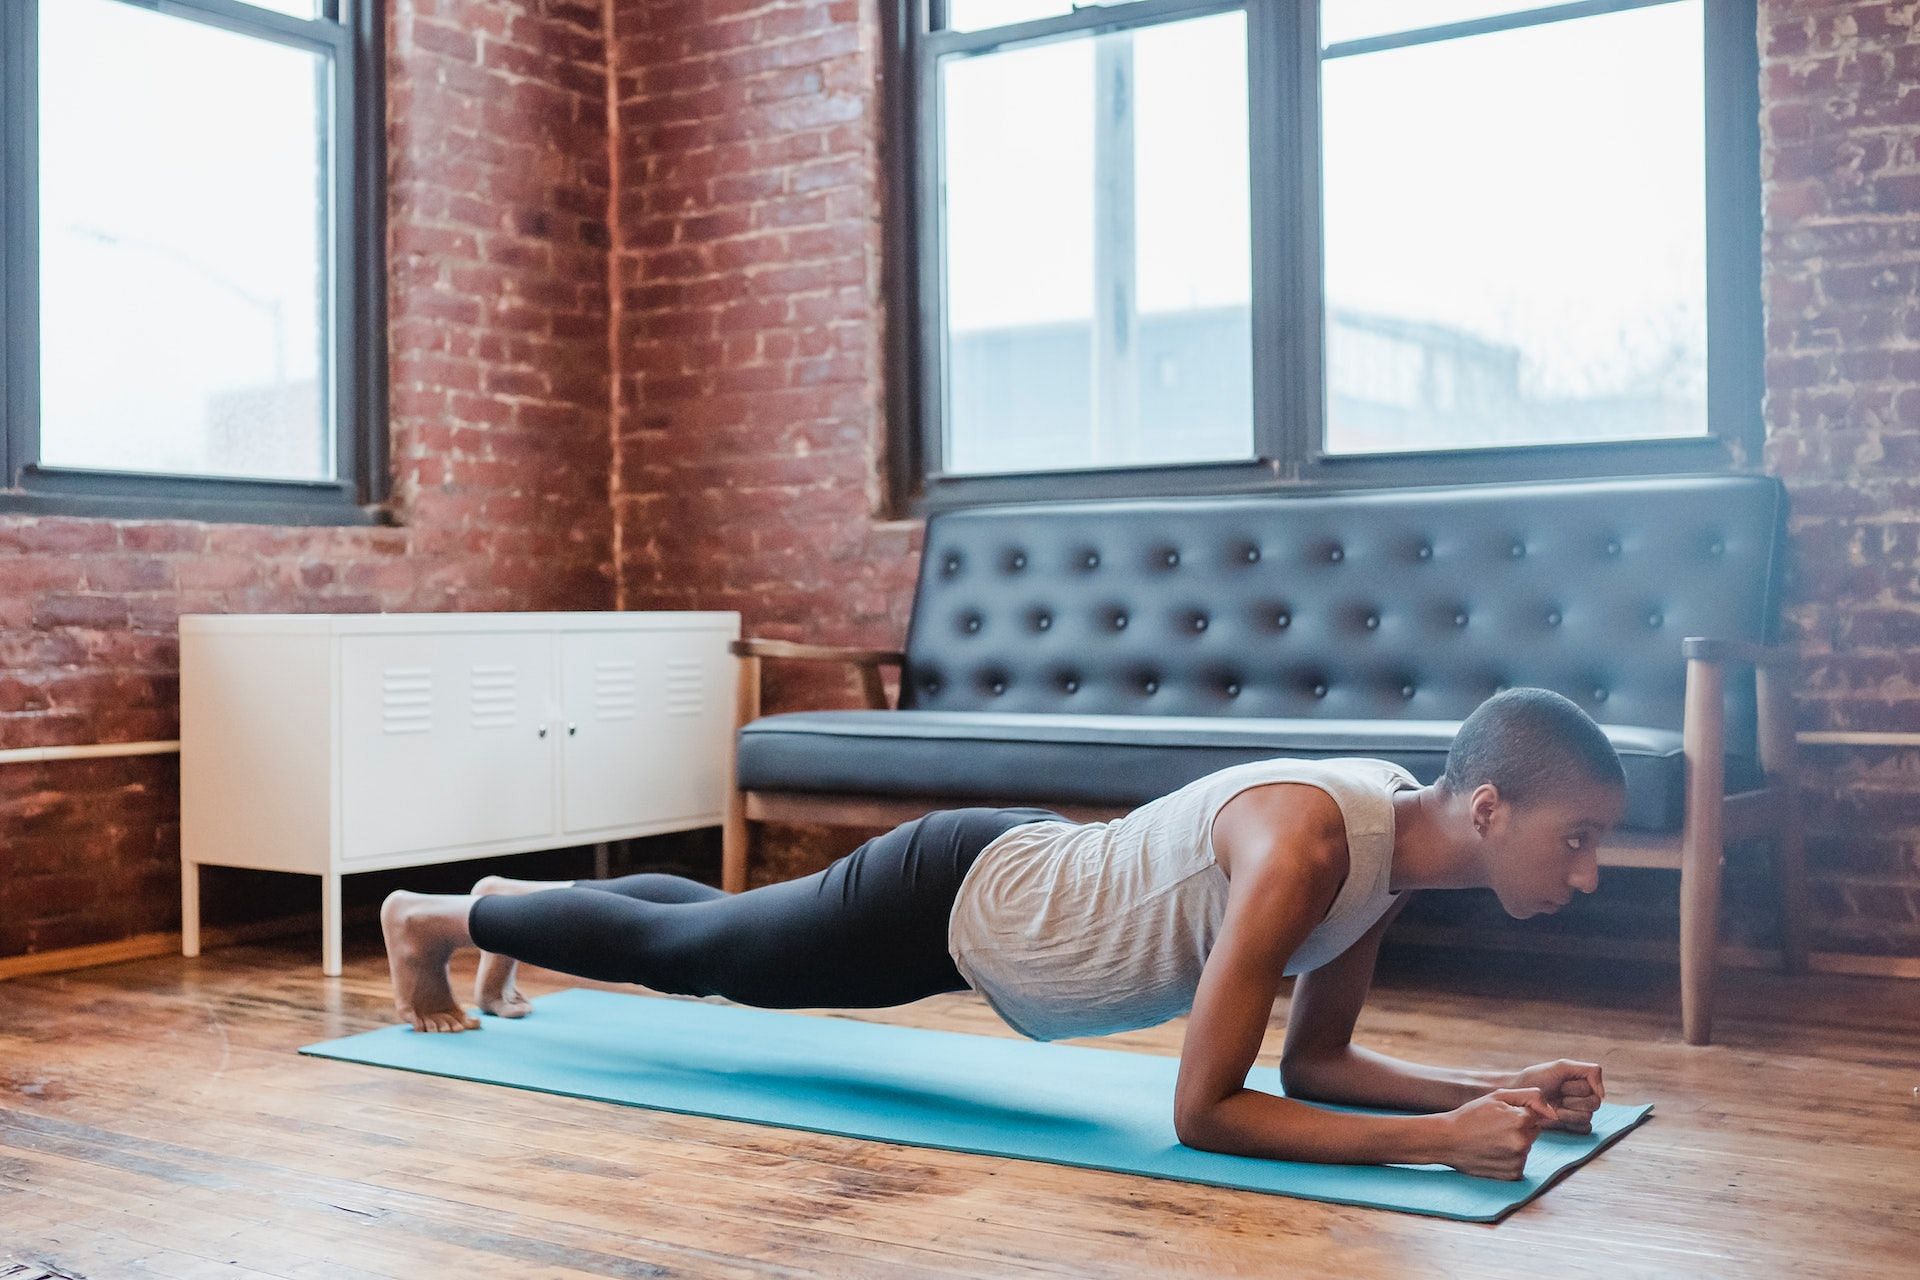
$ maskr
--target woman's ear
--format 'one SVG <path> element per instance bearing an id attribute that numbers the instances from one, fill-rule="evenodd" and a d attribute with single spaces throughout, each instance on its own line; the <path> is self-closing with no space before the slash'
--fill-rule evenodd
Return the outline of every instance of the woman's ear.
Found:
<path id="1" fill-rule="evenodd" d="M 1496 786 L 1490 783 L 1483 783 L 1475 789 L 1470 798 L 1469 811 L 1475 830 L 1484 839 L 1501 820 L 1504 806 Z"/>

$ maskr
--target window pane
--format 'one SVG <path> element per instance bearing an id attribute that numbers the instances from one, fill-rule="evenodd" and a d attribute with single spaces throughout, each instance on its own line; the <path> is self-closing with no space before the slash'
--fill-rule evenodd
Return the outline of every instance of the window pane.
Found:
<path id="1" fill-rule="evenodd" d="M 1231 14 L 943 62 L 947 417 L 944 471 L 977 473 L 1228 460 L 1252 457 L 1248 117 L 1244 13 Z"/>
<path id="2" fill-rule="evenodd" d="M 327 67 L 316 55 L 108 0 L 64 0 L 41 8 L 40 88 L 42 461 L 49 465 L 269 478 L 332 479 L 333 451 L 324 390 L 325 166 L 320 139 Z"/>
<path id="3" fill-rule="evenodd" d="M 1323 65 L 1323 146 L 1328 422 L 1327 449 L 1338 453 L 1703 435 L 1706 375 L 1703 33 L 1699 0 L 1332 60 Z"/>
<path id="4" fill-rule="evenodd" d="M 1321 44 L 1327 45 L 1550 7 L 1539 0 L 1320 0 Z"/>

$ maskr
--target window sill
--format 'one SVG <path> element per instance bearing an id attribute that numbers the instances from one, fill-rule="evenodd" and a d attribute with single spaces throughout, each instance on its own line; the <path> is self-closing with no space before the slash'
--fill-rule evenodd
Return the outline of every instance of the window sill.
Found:
<path id="1" fill-rule="evenodd" d="M 115 497 L 98 494 L 53 494 L 0 490 L 0 515 L 26 515 L 148 521 L 163 520 L 293 526 L 391 526 L 399 523 L 392 510 L 382 505 L 361 506 L 344 501 L 303 501 L 135 496 Z"/>

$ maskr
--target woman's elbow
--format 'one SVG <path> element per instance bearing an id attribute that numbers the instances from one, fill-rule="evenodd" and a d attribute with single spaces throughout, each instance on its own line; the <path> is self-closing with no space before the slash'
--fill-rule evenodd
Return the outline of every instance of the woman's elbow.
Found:
<path id="1" fill-rule="evenodd" d="M 1286 1097 L 1303 1100 L 1315 1099 L 1319 1091 L 1322 1064 L 1320 1060 L 1308 1057 L 1290 1058 L 1283 1057 L 1279 1065 L 1278 1073 L 1282 1091 Z"/>
<path id="2" fill-rule="evenodd" d="M 1210 1151 L 1218 1150 L 1218 1130 L 1216 1104 L 1185 1104 L 1176 1102 L 1174 1110 L 1174 1127 L 1177 1139 L 1182 1145 L 1199 1150 Z"/>

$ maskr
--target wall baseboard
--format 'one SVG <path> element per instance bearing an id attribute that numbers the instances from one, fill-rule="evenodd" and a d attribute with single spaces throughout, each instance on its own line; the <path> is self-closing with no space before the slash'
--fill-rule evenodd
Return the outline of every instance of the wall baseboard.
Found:
<path id="1" fill-rule="evenodd" d="M 64 972 L 162 956 L 180 956 L 181 933 L 174 931 L 149 933 L 115 941 L 0 958 L 0 979 Z M 316 958 L 319 951 L 320 915 L 316 912 L 230 926 L 204 926 L 201 935 L 202 951 L 267 939 L 305 934 L 312 936 Z M 378 903 L 349 908 L 343 914 L 343 923 L 357 925 L 378 919 Z"/>

